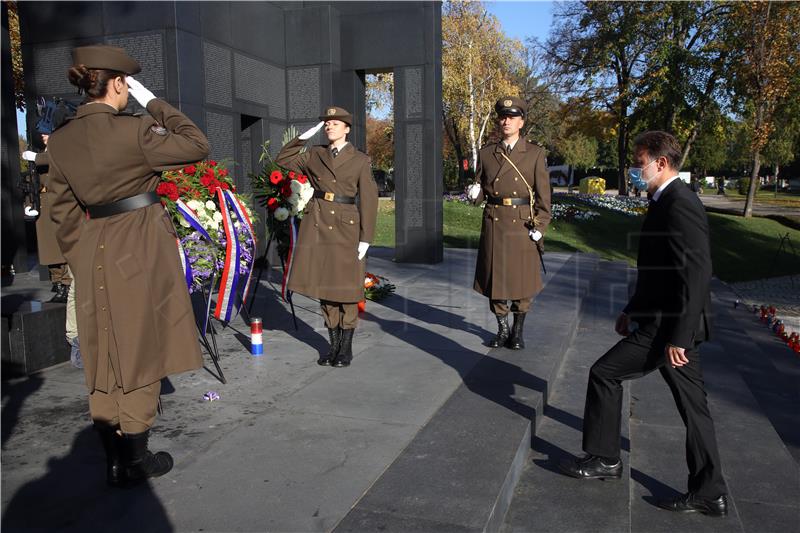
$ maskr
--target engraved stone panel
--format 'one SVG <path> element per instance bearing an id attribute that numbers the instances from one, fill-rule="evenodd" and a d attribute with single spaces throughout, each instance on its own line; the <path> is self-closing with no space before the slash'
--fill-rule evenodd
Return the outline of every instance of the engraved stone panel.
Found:
<path id="1" fill-rule="evenodd" d="M 146 35 L 127 37 L 109 38 L 105 40 L 107 44 L 125 49 L 129 55 L 138 61 L 142 68 L 141 72 L 134 77 L 153 92 L 163 92 L 166 88 L 163 41 L 163 36 L 159 32 Z"/>
<path id="2" fill-rule="evenodd" d="M 205 86 L 205 96 L 206 102 L 217 105 L 230 108 L 232 104 L 232 67 L 231 52 L 227 49 L 208 42 L 204 42 Z"/>
<path id="3" fill-rule="evenodd" d="M 424 194 L 423 187 L 423 124 L 407 124 L 406 129 L 406 192 L 404 210 L 406 227 L 413 228 L 423 228 L 423 198 Z"/>
<path id="4" fill-rule="evenodd" d="M 241 192 L 245 193 L 250 192 L 250 185 L 249 174 L 253 172 L 251 141 L 251 137 L 249 128 L 241 132 L 240 147 L 240 159 L 236 174 L 241 175 L 242 179 L 237 180 L 237 189 Z"/>
<path id="5" fill-rule="evenodd" d="M 206 134 L 210 144 L 211 150 L 211 158 L 219 161 L 227 159 L 230 165 L 234 160 L 234 141 L 233 116 L 211 112 L 206 112 Z"/>
<path id="6" fill-rule="evenodd" d="M 423 111 L 422 88 L 422 79 L 423 73 L 421 67 L 412 67 L 404 69 L 405 79 L 406 116 L 406 118 L 421 118 Z"/>
<path id="7" fill-rule="evenodd" d="M 294 69 L 287 71 L 287 79 L 289 102 L 289 115 L 290 119 L 302 119 L 315 117 L 319 115 L 321 109 L 320 96 L 320 71 L 319 67 L 310 67 L 312 68 Z"/>
<path id="8" fill-rule="evenodd" d="M 286 101 L 285 78 L 284 70 L 272 65 L 240 54 L 234 53 L 234 63 L 236 98 L 256 103 L 261 105 L 268 106 L 270 116 L 286 120 Z"/>
<path id="9" fill-rule="evenodd" d="M 270 149 L 270 153 L 273 157 L 277 155 L 280 150 L 282 146 L 282 138 L 284 127 L 282 124 L 274 123 L 270 123 L 269 128 Z"/>
<path id="10" fill-rule="evenodd" d="M 67 69 L 72 65 L 72 46 L 66 47 L 52 47 L 48 48 L 38 47 L 33 50 L 33 76 L 35 86 L 33 90 L 37 96 L 43 96 L 61 94 L 72 94 L 76 93 L 76 88 L 70 84 L 67 78 Z"/>

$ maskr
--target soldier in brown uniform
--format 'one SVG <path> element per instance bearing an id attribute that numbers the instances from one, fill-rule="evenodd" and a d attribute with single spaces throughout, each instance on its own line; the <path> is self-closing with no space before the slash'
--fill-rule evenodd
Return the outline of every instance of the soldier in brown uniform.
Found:
<path id="1" fill-rule="evenodd" d="M 352 114 L 339 107 L 331 107 L 320 117 L 321 123 L 286 144 L 275 159 L 278 164 L 290 170 L 308 175 L 315 192 L 308 205 L 300 228 L 288 287 L 292 291 L 319 299 L 330 339 L 330 350 L 319 357 L 318 365 L 348 366 L 352 359 L 352 340 L 358 319 L 357 303 L 364 298 L 365 255 L 373 237 L 377 214 L 378 196 L 377 187 L 372 177 L 369 157 L 346 141 L 352 122 Z M 314 146 L 301 154 L 302 146 L 324 126 L 329 146 Z"/>
<path id="2" fill-rule="evenodd" d="M 520 131 L 525 122 L 526 103 L 517 97 L 503 97 L 496 103 L 495 108 L 503 138 L 501 142 L 488 144 L 480 150 L 476 182 L 470 187 L 469 195 L 477 204 L 486 199 L 474 285 L 474 290 L 490 298 L 490 307 L 498 321 L 498 333 L 488 344 L 492 347 L 506 346 L 512 349 L 524 348 L 523 329 L 525 316 L 535 295 L 541 290 L 540 257 L 543 237 L 550 220 L 550 186 L 544 149 L 520 137 Z M 509 330 L 507 317 L 510 310 L 514 315 L 513 329 Z"/>
<path id="3" fill-rule="evenodd" d="M 54 198 L 50 216 L 57 227 L 56 237 L 76 279 L 77 320 L 92 419 L 101 437 L 107 456 L 107 479 L 110 485 L 126 485 L 169 472 L 173 459 L 165 452 L 152 453 L 147 449 L 148 432 L 155 419 L 162 377 L 202 366 L 194 317 L 178 254 L 174 229 L 155 192 L 162 170 L 178 168 L 206 157 L 209 149 L 206 137 L 187 117 L 127 75 L 140 72 L 140 66 L 119 47 L 89 46 L 74 49 L 74 63 L 68 74 L 70 82 L 88 95 L 74 117 L 52 135 L 49 142 L 51 184 Z M 150 117 L 119 112 L 127 106 L 129 94 L 148 110 Z"/>

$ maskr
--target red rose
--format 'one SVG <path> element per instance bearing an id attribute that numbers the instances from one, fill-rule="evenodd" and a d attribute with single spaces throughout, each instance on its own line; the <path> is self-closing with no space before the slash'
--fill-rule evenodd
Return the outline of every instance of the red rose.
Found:
<path id="1" fill-rule="evenodd" d="M 218 186 L 223 190 L 229 190 L 229 188 L 230 188 L 228 184 L 224 182 L 218 182 Z"/>
<path id="2" fill-rule="evenodd" d="M 191 175 L 195 174 L 197 169 L 196 168 L 194 165 L 189 165 L 183 169 L 184 173 Z"/>
<path id="3" fill-rule="evenodd" d="M 201 185 L 205 186 L 203 187 L 208 187 L 214 178 L 207 175 L 204 175 L 200 180 Z"/>
<path id="4" fill-rule="evenodd" d="M 289 174 L 288 173 L 290 179 L 295 179 L 296 174 L 295 173 L 294 171 L 290 171 Z"/>
<path id="5" fill-rule="evenodd" d="M 217 164 L 218 163 L 214 160 L 210 160 L 208 164 L 209 164 L 210 167 L 215 167 Z"/>
<path id="6" fill-rule="evenodd" d="M 274 211 L 279 205 L 279 201 L 275 198 L 269 198 L 267 202 L 267 206 L 270 211 Z"/>
<path id="7" fill-rule="evenodd" d="M 271 184 L 276 185 L 278 185 L 284 179 L 283 175 L 280 171 L 276 170 L 271 173 L 269 180 L 270 179 Z"/>
<path id="8" fill-rule="evenodd" d="M 289 182 L 285 182 L 281 188 L 281 193 L 283 196 L 288 198 L 292 194 L 292 190 Z"/>
<path id="9" fill-rule="evenodd" d="M 228 170 L 226 169 L 224 169 L 219 171 L 219 176 L 224 177 L 228 176 Z"/>
<path id="10" fill-rule="evenodd" d="M 306 175 L 300 175 L 296 178 L 299 183 L 303 184 L 307 183 L 308 179 Z"/>

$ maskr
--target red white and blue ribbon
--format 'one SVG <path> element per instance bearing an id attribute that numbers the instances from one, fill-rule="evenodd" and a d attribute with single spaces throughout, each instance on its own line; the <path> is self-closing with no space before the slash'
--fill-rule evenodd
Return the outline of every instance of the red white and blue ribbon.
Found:
<path id="1" fill-rule="evenodd" d="M 226 241 L 226 249 L 224 265 L 214 315 L 217 319 L 226 322 L 230 321 L 235 307 L 236 294 L 239 278 L 239 267 L 241 252 L 241 246 L 238 240 L 230 211 L 226 207 L 225 197 L 223 189 L 217 189 L 220 212 L 223 218 L 222 222 Z"/>
<path id="2" fill-rule="evenodd" d="M 197 214 L 180 199 L 176 200 L 176 209 L 187 222 L 206 239 L 210 242 L 214 242 L 214 241 L 204 228 L 201 223 Z"/>
<path id="3" fill-rule="evenodd" d="M 281 295 L 286 302 L 291 296 L 291 291 L 288 291 L 288 285 L 291 274 L 293 263 L 293 258 L 298 236 L 297 223 L 296 217 L 292 216 L 289 220 L 289 232 L 290 240 L 284 272 Z"/>
<path id="4" fill-rule="evenodd" d="M 248 234 L 249 242 L 253 248 L 250 256 L 250 260 L 247 267 L 247 276 L 244 289 L 242 293 L 240 305 L 245 305 L 252 277 L 252 273 L 255 253 L 255 233 L 250 219 L 244 206 L 238 198 L 229 190 L 225 190 L 224 195 L 227 203 L 234 212 Z"/>
<path id="5" fill-rule="evenodd" d="M 179 238 L 176 238 L 176 242 L 179 252 L 179 256 L 187 285 L 187 288 L 191 289 L 194 278 L 192 269 L 186 252 Z"/>

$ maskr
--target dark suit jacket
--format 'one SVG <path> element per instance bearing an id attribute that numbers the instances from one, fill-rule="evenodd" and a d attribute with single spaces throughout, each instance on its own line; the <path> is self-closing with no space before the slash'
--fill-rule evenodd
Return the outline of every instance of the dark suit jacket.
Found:
<path id="1" fill-rule="evenodd" d="M 642 227 L 637 262 L 638 275 L 635 292 L 624 311 L 641 324 L 654 323 L 660 336 L 673 345 L 684 348 L 689 348 L 710 338 L 711 322 L 710 284 L 712 269 L 710 253 L 708 220 L 702 204 L 696 195 L 689 190 L 680 179 L 676 179 L 665 188 L 657 201 L 651 201 Z"/>

